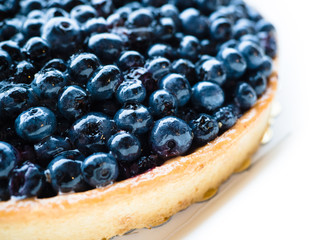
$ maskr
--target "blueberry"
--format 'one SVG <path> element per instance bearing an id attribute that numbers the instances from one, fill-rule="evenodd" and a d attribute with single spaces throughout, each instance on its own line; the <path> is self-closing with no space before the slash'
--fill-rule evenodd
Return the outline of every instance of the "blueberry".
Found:
<path id="1" fill-rule="evenodd" d="M 198 77 L 195 69 L 195 65 L 190 61 L 186 59 L 179 59 L 175 61 L 174 61 L 171 66 L 171 72 L 180 74 L 186 77 L 187 80 L 192 84 L 196 83 L 198 81 Z"/>
<path id="2" fill-rule="evenodd" d="M 229 129 L 233 126 L 234 126 L 237 120 L 237 116 L 235 113 L 235 106 L 231 105 L 226 105 L 228 106 L 224 106 L 217 109 L 212 116 L 218 122 L 219 126 L 220 132 L 223 132 Z"/>
<path id="3" fill-rule="evenodd" d="M 124 26 L 126 20 L 121 14 L 117 13 L 115 13 L 111 14 L 111 15 L 107 17 L 106 22 L 107 27 L 110 29 L 117 27 L 121 27 Z"/>
<path id="4" fill-rule="evenodd" d="M 51 47 L 52 52 L 54 56 L 58 57 L 67 58 L 72 54 L 76 52 L 81 44 L 81 40 L 82 40 L 80 32 L 80 28 L 76 21 L 65 17 L 56 17 L 51 19 L 43 26 L 42 33 L 42 38 L 48 42 Z"/>
<path id="5" fill-rule="evenodd" d="M 45 64 L 42 69 L 43 70 L 52 68 L 61 71 L 59 72 L 63 72 L 67 70 L 67 68 L 66 64 L 63 59 L 55 58 L 56 59 L 52 59 Z"/>
<path id="6" fill-rule="evenodd" d="M 11 172 L 17 164 L 19 160 L 19 155 L 16 149 L 11 145 L 5 142 L 1 141 L 0 142 L 0 179 L 3 178 L 7 178 Z"/>
<path id="7" fill-rule="evenodd" d="M 255 90 L 247 83 L 243 82 L 239 82 L 236 88 L 235 93 L 235 101 L 238 106 L 243 110 L 247 110 L 251 108 L 256 102 L 257 100 L 257 96 Z"/>
<path id="8" fill-rule="evenodd" d="M 152 76 L 152 75 L 146 68 L 140 67 L 141 68 L 137 68 L 133 69 L 126 74 L 125 77 L 128 80 L 136 79 L 140 80 L 146 89 L 147 93 L 149 94 L 153 92 L 157 87 L 156 81 L 155 80 Z"/>
<path id="9" fill-rule="evenodd" d="M 130 162 L 135 160 L 138 159 L 141 153 L 141 146 L 139 140 L 133 135 L 129 133 L 123 132 L 119 132 L 111 137 L 108 142 L 108 145 L 109 149 L 116 158 L 117 160 L 125 162 Z"/>
<path id="10" fill-rule="evenodd" d="M 153 19 L 153 15 L 150 10 L 146 8 L 141 8 L 143 9 L 136 10 L 129 14 L 127 22 L 128 26 L 132 28 L 145 27 L 147 27 L 152 23 Z"/>
<path id="11" fill-rule="evenodd" d="M 46 137 L 50 136 L 56 129 L 56 118 L 53 112 L 47 108 L 43 107 L 34 107 L 36 108 L 31 108 L 21 113 L 15 121 L 15 125 L 16 133 L 24 140 L 33 142 L 37 142 L 41 140 Z"/>
<path id="12" fill-rule="evenodd" d="M 250 72 L 248 78 L 248 83 L 252 86 L 256 93 L 258 97 L 260 96 L 266 91 L 267 87 L 267 79 L 264 75 L 259 72 Z"/>
<path id="13" fill-rule="evenodd" d="M 33 64 L 27 61 L 20 61 L 15 68 L 15 71 L 10 79 L 11 80 L 17 83 L 27 83 L 27 84 L 31 83 L 34 78 L 34 76 L 36 72 L 36 70 Z"/>
<path id="14" fill-rule="evenodd" d="M 154 80 L 159 80 L 169 73 L 170 69 L 170 62 L 167 58 L 161 57 L 159 57 L 146 62 L 145 68 L 152 74 L 152 78 L 156 79 Z"/>
<path id="15" fill-rule="evenodd" d="M 30 89 L 24 87 L 16 86 L 15 86 L 1 93 L 0 94 L 0 113 L 1 117 L 14 118 L 18 115 L 23 111 L 31 107 L 35 102 L 35 97 L 33 93 Z"/>
<path id="16" fill-rule="evenodd" d="M 256 35 L 251 34 L 248 34 L 241 36 L 239 40 L 241 41 L 239 42 L 249 41 L 257 45 L 260 45 L 260 40 L 258 36 Z"/>
<path id="17" fill-rule="evenodd" d="M 208 34 L 209 30 L 208 20 L 205 16 L 201 15 L 199 11 L 197 9 L 193 8 L 189 8 L 185 10 L 180 14 L 180 19 L 182 24 L 183 32 L 188 35 L 193 35 L 199 38 L 203 38 Z"/>
<path id="18" fill-rule="evenodd" d="M 233 48 L 224 48 L 219 52 L 218 57 L 222 62 L 224 65 L 226 69 L 227 74 L 227 78 L 238 78 L 242 76 L 245 72 L 247 68 L 247 64 L 243 56 L 240 52 Z"/>
<path id="19" fill-rule="evenodd" d="M 149 58 L 163 57 L 165 58 L 172 59 L 174 56 L 174 51 L 170 45 L 159 43 L 152 45 L 149 49 L 147 53 Z"/>
<path id="20" fill-rule="evenodd" d="M 18 61 L 22 60 L 22 56 L 20 47 L 19 46 L 15 41 L 10 40 L 6 41 L 0 42 L 0 48 L 8 53 L 12 60 L 17 61 Z"/>
<path id="21" fill-rule="evenodd" d="M 163 164 L 163 160 L 156 154 L 150 154 L 152 155 L 144 156 L 140 157 L 137 163 L 138 170 L 140 174 L 145 172 L 150 169 L 155 168 L 153 167 L 159 166 Z"/>
<path id="22" fill-rule="evenodd" d="M 255 32 L 255 26 L 254 22 L 251 21 L 247 19 L 243 18 L 237 21 L 233 27 L 233 33 L 235 38 L 238 39 L 242 36 L 248 34 L 254 34 Z"/>
<path id="23" fill-rule="evenodd" d="M 98 18 L 94 18 L 90 19 L 85 23 L 84 30 L 87 36 L 91 36 L 92 34 L 99 33 L 103 33 L 108 31 L 108 24 L 106 20 L 104 18 L 100 17 Z"/>
<path id="24" fill-rule="evenodd" d="M 95 153 L 84 160 L 81 170 L 85 180 L 93 187 L 101 187 L 106 186 L 113 183 L 112 182 L 118 177 L 119 170 L 118 169 L 118 165 L 116 160 L 111 154 L 105 153 Z"/>
<path id="25" fill-rule="evenodd" d="M 238 41 L 234 39 L 231 39 L 227 41 L 218 46 L 218 49 L 221 51 L 226 48 L 235 48 L 237 47 L 239 42 Z"/>
<path id="26" fill-rule="evenodd" d="M 196 0 L 196 3 L 198 7 L 203 13 L 208 14 L 209 14 L 217 10 L 220 6 L 220 0 Z"/>
<path id="27" fill-rule="evenodd" d="M 72 126 L 69 132 L 69 137 L 72 142 L 82 153 L 87 154 L 91 154 L 95 152 L 106 152 L 106 143 L 110 136 L 113 130 L 114 126 L 113 122 L 106 115 L 99 113 L 89 113 L 76 121 Z"/>
<path id="28" fill-rule="evenodd" d="M 37 64 L 46 62 L 50 57 L 50 48 L 47 42 L 43 39 L 39 37 L 33 37 L 29 39 L 25 45 L 23 51 L 27 57 L 29 59 Z"/>
<path id="29" fill-rule="evenodd" d="M 178 118 L 174 117 L 165 117 L 155 122 L 155 124 L 151 132 L 150 138 L 150 142 L 152 146 L 152 150 L 157 153 L 162 157 L 166 158 L 181 155 L 188 151 L 192 143 L 193 138 L 193 134 L 191 129 L 186 122 Z"/>
<path id="30" fill-rule="evenodd" d="M 72 85 L 67 87 L 66 87 L 63 92 L 59 98 L 58 103 L 57 105 L 60 112 L 64 117 L 70 120 L 73 120 L 78 118 L 82 116 L 88 112 L 89 108 L 89 100 L 86 92 L 81 88 L 77 86 Z"/>
<path id="31" fill-rule="evenodd" d="M 64 158 L 56 158 L 51 161 L 48 167 L 48 171 L 47 171 L 46 175 L 48 175 L 51 183 L 55 191 L 64 193 L 72 191 L 76 191 L 77 192 L 83 190 L 84 186 L 84 181 L 81 170 L 82 165 L 81 161 Z"/>
<path id="32" fill-rule="evenodd" d="M 133 133 L 138 135 L 143 134 L 148 132 L 152 126 L 153 122 L 153 119 L 151 115 L 146 107 L 140 104 L 134 103 L 130 104 L 129 102 L 129 104 L 125 104 L 125 106 L 116 113 L 114 117 L 115 122 L 119 129 L 125 130 Z"/>
<path id="33" fill-rule="evenodd" d="M 210 112 L 214 111 L 216 109 L 221 106 L 224 102 L 225 97 L 224 96 L 224 92 L 218 84 L 206 81 L 201 81 L 194 85 L 192 89 L 192 93 L 191 100 L 195 108 L 204 110 Z"/>
<path id="34" fill-rule="evenodd" d="M 139 52 L 135 51 L 126 51 L 122 53 L 118 61 L 118 65 L 121 70 L 124 71 L 131 69 L 131 68 L 142 67 L 144 66 L 145 62 L 144 58 Z"/>
<path id="35" fill-rule="evenodd" d="M 0 40 L 7 40 L 9 39 L 19 32 L 20 25 L 19 19 L 18 21 L 15 19 L 5 19 L 0 25 Z"/>
<path id="36" fill-rule="evenodd" d="M 146 90 L 141 81 L 140 80 L 132 79 L 134 80 L 130 80 L 122 82 L 119 86 L 116 93 L 116 97 L 119 102 L 123 104 L 123 103 L 132 102 L 136 102 L 140 103 L 143 102 L 146 96 Z"/>
<path id="37" fill-rule="evenodd" d="M 174 115 L 177 111 L 177 102 L 176 97 L 167 91 L 165 90 L 158 90 L 154 92 L 150 96 L 149 100 L 149 104 L 150 112 L 155 116 L 163 116 Z"/>
<path id="38" fill-rule="evenodd" d="M 272 59 L 268 56 L 264 56 L 263 58 L 263 62 L 261 64 L 258 69 L 258 71 L 260 71 L 263 76 L 268 77 L 272 74 L 273 70 L 273 63 Z"/>
<path id="39" fill-rule="evenodd" d="M 43 7 L 43 2 L 40 0 L 26 0 L 21 2 L 21 11 L 23 14 L 27 14 L 33 10 L 40 9 L 44 8 Z"/>
<path id="40" fill-rule="evenodd" d="M 208 60 L 203 63 L 199 69 L 199 78 L 203 81 L 215 82 L 221 86 L 226 82 L 226 76 L 227 78 L 226 70 L 224 66 L 221 62 L 214 58 L 213 58 L 209 60 Z"/>
<path id="41" fill-rule="evenodd" d="M 10 193 L 8 187 L 8 180 L 6 179 L 0 179 L 0 201 L 5 201 L 9 200 L 11 196 L 10 197 Z"/>
<path id="42" fill-rule="evenodd" d="M 148 49 L 151 44 L 153 40 L 155 35 L 152 28 L 148 27 L 144 27 L 142 28 L 138 28 L 130 29 L 128 33 L 129 44 L 131 49 L 134 49 L 142 53 Z"/>
<path id="43" fill-rule="evenodd" d="M 176 27 L 175 23 L 171 18 L 163 17 L 164 18 L 160 18 L 157 26 L 156 27 L 156 37 L 164 41 L 169 40 L 173 37 L 176 31 Z"/>
<path id="44" fill-rule="evenodd" d="M 56 160 L 59 159 L 68 159 L 80 161 L 84 161 L 85 157 L 79 150 L 75 149 L 76 150 L 69 150 L 63 151 L 60 153 L 56 154 L 54 159 Z"/>
<path id="45" fill-rule="evenodd" d="M 62 90 L 67 84 L 67 80 L 64 74 L 64 73 L 54 69 L 49 69 L 42 71 L 37 74 L 31 84 L 31 86 L 35 94 L 39 97 L 45 99 L 57 99 L 59 94 Z"/>
<path id="46" fill-rule="evenodd" d="M 73 55 L 70 60 L 69 67 L 69 71 L 70 75 L 75 83 L 82 84 L 87 84 L 88 81 L 91 77 L 96 69 L 100 66 L 100 62 L 96 55 L 95 55 L 91 53 L 81 53 L 79 54 Z"/>
<path id="47" fill-rule="evenodd" d="M 259 46 L 252 42 L 248 41 L 243 41 L 238 45 L 238 49 L 240 53 L 241 52 L 245 59 L 247 63 L 247 67 L 250 69 L 255 69 L 259 67 L 262 63 L 264 54 L 262 49 Z"/>
<path id="48" fill-rule="evenodd" d="M 213 40 L 219 41 L 221 42 L 225 42 L 231 38 L 233 33 L 232 30 L 232 24 L 230 20 L 226 18 L 217 18 L 219 19 L 214 20 L 211 25 L 210 28 L 210 35 Z"/>
<path id="49" fill-rule="evenodd" d="M 192 61 L 196 61 L 200 52 L 200 45 L 199 41 L 196 37 L 189 35 L 184 37 L 180 43 L 180 46 L 178 50 L 179 53 L 182 58 L 184 58 L 188 59 Z"/>
<path id="50" fill-rule="evenodd" d="M 185 105 L 189 100 L 191 96 L 191 88 L 189 83 L 187 79 L 183 76 L 179 74 L 171 73 L 164 77 L 161 81 L 159 85 L 159 89 L 164 89 L 171 93 L 172 94 L 177 98 L 178 106 L 180 107 Z"/>
<path id="51" fill-rule="evenodd" d="M 36 196 L 38 195 L 44 186 L 45 181 L 45 177 L 44 173 L 39 166 L 36 165 L 30 162 L 25 162 L 22 166 L 13 170 L 9 181 L 9 186 L 10 194 L 15 197 L 24 198 Z"/>
<path id="52" fill-rule="evenodd" d="M 23 24 L 22 29 L 22 33 L 28 38 L 35 37 L 39 37 L 41 34 L 41 29 L 45 23 L 43 18 L 28 18 Z"/>
<path id="53" fill-rule="evenodd" d="M 89 38 L 88 45 L 89 50 L 95 54 L 100 59 L 103 64 L 106 64 L 114 62 L 119 56 L 121 52 L 123 47 L 123 43 L 121 38 L 118 36 L 114 34 L 108 33 L 101 33 L 92 36 Z"/>
<path id="54" fill-rule="evenodd" d="M 34 149 L 37 156 L 39 165 L 46 167 L 50 160 L 51 160 L 58 154 L 64 151 L 72 149 L 71 148 L 71 146 L 68 140 L 64 138 L 56 136 L 51 136 L 49 137 L 44 139 L 38 143 L 34 145 Z"/>
<path id="55" fill-rule="evenodd" d="M 181 24 L 179 16 L 179 10 L 172 4 L 164 4 L 160 9 L 160 14 L 162 17 L 171 18 L 174 22 L 175 25 L 177 29 L 179 28 Z"/>
<path id="56" fill-rule="evenodd" d="M 113 65 L 106 65 L 99 69 L 88 82 L 87 85 L 87 89 L 91 95 L 93 99 L 100 100 L 104 100 L 111 99 L 122 80 L 121 72 L 117 66 Z"/>
<path id="57" fill-rule="evenodd" d="M 84 23 L 90 19 L 91 19 L 97 16 L 97 12 L 96 11 L 92 6 L 86 5 L 77 5 L 79 6 L 74 7 L 70 13 L 71 17 L 72 18 L 76 20 L 80 23 Z"/>
<path id="58" fill-rule="evenodd" d="M 275 34 L 272 32 L 266 33 L 268 32 L 260 32 L 258 35 L 258 36 L 260 40 L 260 44 L 264 51 L 266 55 L 272 58 L 275 58 L 277 54 L 277 50 L 278 48 Z"/>
<path id="59" fill-rule="evenodd" d="M 273 32 L 275 31 L 275 27 L 271 23 L 264 19 L 261 19 L 256 23 L 255 28 L 257 32 Z"/>
<path id="60" fill-rule="evenodd" d="M 198 144 L 204 144 L 216 138 L 218 134 L 219 131 L 219 127 L 217 122 L 214 118 L 209 115 L 202 113 L 197 118 L 190 121 L 189 125 L 191 128 L 194 135 L 194 141 Z"/>

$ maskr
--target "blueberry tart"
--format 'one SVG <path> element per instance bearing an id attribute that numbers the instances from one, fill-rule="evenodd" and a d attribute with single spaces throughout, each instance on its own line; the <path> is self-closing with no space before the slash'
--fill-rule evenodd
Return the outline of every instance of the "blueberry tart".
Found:
<path id="1" fill-rule="evenodd" d="M 121 0 L 7 0 L 0 3 L 0 239 L 51 240 L 62 239 L 109 239 L 133 229 L 157 226 L 179 211 L 194 203 L 209 198 L 229 176 L 245 167 L 249 157 L 256 151 L 268 126 L 271 107 L 277 87 L 277 74 L 274 67 L 277 54 L 276 32 L 274 26 L 266 20 L 254 9 L 241 0 L 206 1 L 202 0 L 143 0 L 137 1 Z"/>

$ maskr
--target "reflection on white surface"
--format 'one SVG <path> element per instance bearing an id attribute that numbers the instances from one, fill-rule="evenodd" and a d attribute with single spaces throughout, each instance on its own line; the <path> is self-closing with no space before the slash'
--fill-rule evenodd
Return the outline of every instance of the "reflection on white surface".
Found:
<path id="1" fill-rule="evenodd" d="M 144 229 L 127 236 L 114 238 L 117 240 L 169 240 L 254 239 L 320 239 L 319 221 L 320 215 L 320 155 L 318 151 L 320 143 L 319 139 L 320 107 L 320 38 L 319 17 L 320 1 L 314 0 L 299 1 L 295 0 L 247 0 L 251 5 L 256 7 L 264 16 L 275 24 L 278 30 L 280 50 L 279 59 L 280 90 L 278 96 L 282 106 L 282 111 L 274 126 L 274 139 L 262 148 L 254 157 L 259 160 L 248 171 L 235 175 L 221 187 L 218 194 L 208 202 L 193 205 L 187 209 L 177 214 L 165 225 L 150 230 Z"/>

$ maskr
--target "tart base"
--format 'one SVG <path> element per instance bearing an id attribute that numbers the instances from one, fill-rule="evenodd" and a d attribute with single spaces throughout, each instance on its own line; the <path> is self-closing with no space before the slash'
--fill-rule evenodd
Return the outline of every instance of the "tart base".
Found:
<path id="1" fill-rule="evenodd" d="M 171 159 L 163 165 L 143 174 L 112 185 L 105 188 L 91 190 L 86 192 L 61 195 L 46 199 L 29 199 L 17 201 L 12 200 L 5 202 L 0 202 L 0 239 L 11 240 L 23 239 L 28 240 L 68 240 L 72 239 L 83 240 L 105 240 L 117 235 L 121 235 L 132 229 L 141 228 L 150 228 L 163 223 L 171 216 L 195 202 L 201 201 L 211 196 L 225 180 L 238 170 L 252 154 L 256 151 L 267 128 L 273 99 L 277 86 L 277 74 L 270 76 L 268 90 L 257 102 L 255 106 L 247 112 L 237 121 L 236 125 L 211 142 L 188 155 Z"/>

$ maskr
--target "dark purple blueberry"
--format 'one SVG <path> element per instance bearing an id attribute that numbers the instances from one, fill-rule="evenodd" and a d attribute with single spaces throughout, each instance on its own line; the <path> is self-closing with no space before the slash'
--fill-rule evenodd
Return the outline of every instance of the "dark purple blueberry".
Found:
<path id="1" fill-rule="evenodd" d="M 109 149 L 116 158 L 118 160 L 124 162 L 131 162 L 139 158 L 141 153 L 141 146 L 139 140 L 133 135 L 129 133 L 123 132 L 119 132 L 111 137 L 108 142 L 108 145 Z"/>
<path id="2" fill-rule="evenodd" d="M 151 115 L 146 107 L 140 104 L 134 103 L 129 103 L 124 105 L 124 107 L 117 112 L 114 117 L 115 122 L 119 129 L 125 130 L 131 132 L 131 133 L 139 135 L 147 133 L 149 131 L 153 124 L 153 119 Z"/>
<path id="3" fill-rule="evenodd" d="M 28 18 L 23 24 L 22 29 L 22 33 L 28 38 L 35 37 L 39 37 L 41 34 L 41 29 L 43 26 L 45 22 L 44 19 L 40 18 Z"/>
<path id="4" fill-rule="evenodd" d="M 42 70 L 48 69 L 52 68 L 58 70 L 62 72 L 66 71 L 67 69 L 66 62 L 65 64 L 64 60 L 57 58 L 49 60 L 43 67 Z"/>
<path id="5" fill-rule="evenodd" d="M 25 88 L 26 87 L 15 86 L 1 93 L 0 94 L 0 115 L 3 119 L 5 117 L 9 119 L 17 117 L 20 113 L 24 111 L 34 105 L 36 100 L 34 95 L 31 89 Z"/>
<path id="6" fill-rule="evenodd" d="M 12 18 L 17 14 L 20 9 L 20 1 L 18 0 L 5 0 L 7 1 L 2 1 L 0 4 L 0 19 L 1 21 L 6 18 Z"/>
<path id="7" fill-rule="evenodd" d="M 200 53 L 203 57 L 203 55 L 208 55 L 215 56 L 217 53 L 217 42 L 207 39 L 203 39 L 202 41 L 201 39 L 200 46 Z"/>
<path id="8" fill-rule="evenodd" d="M 37 65 L 45 63 L 50 57 L 50 48 L 47 42 L 43 39 L 39 37 L 33 37 L 28 40 L 23 49 L 23 52 L 26 56 L 29 59 Z"/>
<path id="9" fill-rule="evenodd" d="M 74 82 L 78 84 L 85 85 L 91 77 L 96 69 L 98 69 L 100 65 L 100 62 L 96 55 L 95 55 L 91 53 L 82 53 L 74 55 L 73 55 L 70 60 L 68 69 L 73 81 Z"/>
<path id="10" fill-rule="evenodd" d="M 141 8 L 141 9 L 133 11 L 133 12 L 129 14 L 127 22 L 128 26 L 128 27 L 132 28 L 147 27 L 152 23 L 153 19 L 153 15 L 151 11 L 149 9 L 145 8 Z"/>
<path id="11" fill-rule="evenodd" d="M 154 38 L 155 34 L 153 28 L 147 27 L 142 27 L 140 28 L 134 28 L 129 30 L 128 33 L 128 37 L 130 48 L 130 49 L 134 49 L 142 53 L 148 49 L 152 42 Z"/>
<path id="12" fill-rule="evenodd" d="M 48 170 L 46 174 L 50 181 L 55 191 L 64 193 L 72 191 L 82 191 L 85 185 L 81 170 L 82 165 L 82 161 L 67 159 L 69 158 L 54 158 L 48 166 Z"/>
<path id="13" fill-rule="evenodd" d="M 10 79 L 16 83 L 25 83 L 29 84 L 33 81 L 35 73 L 37 72 L 33 64 L 27 61 L 20 61 L 15 68 L 15 71 Z"/>
<path id="14" fill-rule="evenodd" d="M 86 182 L 90 184 L 93 187 L 102 187 L 111 184 L 117 179 L 119 171 L 118 168 L 118 164 L 116 160 L 112 154 L 106 153 L 96 153 L 92 155 L 91 155 L 85 159 L 83 163 L 81 168 L 83 176 Z"/>
<path id="15" fill-rule="evenodd" d="M 0 40 L 8 40 L 12 37 L 19 32 L 20 25 L 20 21 L 16 19 L 5 19 L 4 21 L 0 23 Z M 1 4 L 0 6 L 1 8 Z"/>
<path id="16" fill-rule="evenodd" d="M 174 57 L 174 51 L 170 45 L 159 43 L 152 45 L 149 49 L 147 53 L 149 58 L 164 57 L 164 58 L 173 59 Z"/>
<path id="17" fill-rule="evenodd" d="M 146 62 L 145 68 L 152 74 L 152 78 L 158 81 L 168 74 L 170 71 L 170 61 L 166 58 L 162 57 L 159 57 L 155 58 Z"/>
<path id="18" fill-rule="evenodd" d="M 256 93 L 259 98 L 266 90 L 267 88 L 267 80 L 266 76 L 265 76 L 259 72 L 253 72 L 255 71 L 248 73 L 248 83 L 252 86 Z"/>
<path id="19" fill-rule="evenodd" d="M 123 43 L 122 39 L 118 36 L 114 34 L 108 33 L 102 33 L 91 36 L 88 42 L 88 46 L 89 50 L 93 52 L 101 61 L 104 64 L 115 62 L 118 58 L 121 52 L 123 47 Z"/>
<path id="20" fill-rule="evenodd" d="M 155 122 L 155 124 L 151 132 L 150 138 L 150 142 L 152 146 L 152 150 L 157 153 L 162 157 L 166 158 L 171 157 L 182 155 L 188 151 L 192 143 L 193 138 L 193 134 L 191 129 L 186 122 L 178 118 L 174 117 L 165 117 Z"/>
<path id="21" fill-rule="evenodd" d="M 247 64 L 245 59 L 241 53 L 237 50 L 233 48 L 224 48 L 219 52 L 218 57 L 224 65 L 226 69 L 227 74 L 227 78 L 238 78 L 242 76 L 245 72 L 247 68 Z"/>
<path id="22" fill-rule="evenodd" d="M 160 9 L 160 14 L 161 16 L 166 18 L 170 18 L 174 21 L 176 29 L 179 29 L 181 25 L 181 22 L 179 16 L 179 10 L 172 4 L 164 4 Z"/>
<path id="23" fill-rule="evenodd" d="M 264 56 L 263 58 L 263 62 L 261 64 L 258 69 L 259 72 L 266 77 L 268 77 L 272 74 L 273 70 L 273 60 L 268 56 Z"/>
<path id="24" fill-rule="evenodd" d="M 193 86 L 192 91 L 191 101 L 194 107 L 198 109 L 208 111 L 206 112 L 211 112 L 221 106 L 224 102 L 225 97 L 224 96 L 224 92 L 218 84 L 206 81 L 202 81 L 200 82 L 199 82 Z"/>
<path id="25" fill-rule="evenodd" d="M 227 76 L 225 67 L 224 66 L 221 62 L 214 58 L 208 60 L 203 63 L 199 69 L 199 79 L 200 77 L 201 81 L 205 81 L 214 82 L 222 86 L 226 81 Z"/>
<path id="26" fill-rule="evenodd" d="M 138 52 L 136 51 L 124 51 L 119 58 L 117 66 L 123 71 L 130 70 L 128 69 L 139 67 L 143 67 L 145 63 L 144 57 Z"/>
<path id="27" fill-rule="evenodd" d="M 194 141 L 198 144 L 204 144 L 216 138 L 218 134 L 219 130 L 219 127 L 217 122 L 214 118 L 209 115 L 203 113 L 198 116 L 198 117 L 194 119 L 189 122 L 189 126 L 190 126 L 194 135 Z"/>
<path id="28" fill-rule="evenodd" d="M 101 17 L 97 18 L 94 18 L 90 19 L 86 22 L 84 26 L 84 30 L 87 36 L 91 36 L 92 34 L 99 33 L 103 33 L 108 31 L 108 25 L 105 19 Z"/>
<path id="29" fill-rule="evenodd" d="M 149 109 L 152 115 L 160 117 L 163 116 L 175 115 L 177 111 L 177 101 L 176 97 L 167 91 L 165 90 L 158 90 L 154 92 L 150 95 L 149 102 Z"/>
<path id="30" fill-rule="evenodd" d="M 189 83 L 187 79 L 183 76 L 179 74 L 173 73 L 171 73 L 164 77 L 159 84 L 159 88 L 161 89 L 165 89 L 166 90 L 172 94 L 177 98 L 178 107 L 181 107 L 185 105 L 189 100 L 191 96 L 191 88 Z"/>
<path id="31" fill-rule="evenodd" d="M 90 19 L 91 19 L 97 16 L 97 12 L 96 11 L 92 6 L 88 5 L 78 5 L 71 10 L 70 14 L 71 18 L 75 19 L 76 20 L 80 23 L 84 23 Z"/>
<path id="32" fill-rule="evenodd" d="M 104 152 L 108 149 L 106 149 L 106 143 L 111 135 L 114 127 L 114 123 L 105 115 L 100 113 L 89 113 L 76 121 L 72 126 L 68 134 L 72 143 L 84 154 L 91 154 L 95 152 Z"/>
<path id="33" fill-rule="evenodd" d="M 47 108 L 43 107 L 35 107 L 27 110 L 21 113 L 15 121 L 15 129 L 17 134 L 23 139 L 27 141 L 34 142 L 38 142 L 43 139 L 53 134 L 56 129 L 56 118 L 53 112 Z"/>
<path id="34" fill-rule="evenodd" d="M 268 32 L 260 32 L 258 35 L 258 36 L 260 40 L 260 44 L 261 46 L 264 50 L 265 54 L 272 58 L 275 58 L 277 54 L 277 50 L 278 48 L 275 33 L 271 32 L 267 33 Z"/>
<path id="35" fill-rule="evenodd" d="M 248 34 L 255 34 L 255 26 L 254 22 L 251 21 L 247 19 L 242 18 L 244 19 L 240 19 L 234 24 L 233 29 L 233 33 L 235 38 L 238 39 L 242 36 Z"/>
<path id="36" fill-rule="evenodd" d="M 161 17 L 163 18 L 160 18 L 157 26 L 156 27 L 156 38 L 164 41 L 170 40 L 174 35 L 176 31 L 176 26 L 174 21 L 170 18 L 166 17 Z"/>
<path id="37" fill-rule="evenodd" d="M 140 157 L 137 163 L 137 167 L 138 167 L 139 174 L 146 172 L 148 170 L 152 169 L 157 166 L 159 166 L 163 164 L 163 160 L 157 155 L 156 154 L 152 154 L 152 155 Z"/>
<path id="38" fill-rule="evenodd" d="M 19 160 L 19 156 L 17 150 L 11 145 L 5 142 L 1 141 L 0 142 L 0 179 L 4 178 L 8 178 L 9 175 L 16 165 L 18 164 Z"/>
<path id="39" fill-rule="evenodd" d="M 68 140 L 65 138 L 60 137 L 56 136 L 51 136 L 49 137 L 44 139 L 38 143 L 34 145 L 34 149 L 37 157 L 38 159 L 38 164 L 44 167 L 46 167 L 50 161 L 51 160 L 58 154 L 64 151 L 72 149 L 71 148 L 71 146 Z"/>
<path id="40" fill-rule="evenodd" d="M 89 111 L 89 98 L 87 94 L 81 87 L 72 85 L 67 87 L 66 87 L 63 92 L 59 97 L 57 105 L 60 112 L 63 116 L 69 120 L 73 120 L 77 119 L 85 114 Z"/>
<path id="41" fill-rule="evenodd" d="M 11 176 L 10 175 L 9 186 L 10 194 L 15 197 L 22 198 L 26 198 L 36 196 L 39 194 L 44 186 L 45 182 L 45 176 L 43 170 L 38 166 L 30 162 L 25 162 L 22 166 L 13 170 Z"/>
<path id="42" fill-rule="evenodd" d="M 235 103 L 243 110 L 247 110 L 249 109 L 256 103 L 257 99 L 257 95 L 254 89 L 247 83 L 243 82 L 239 82 L 236 88 L 235 93 Z"/>
<path id="43" fill-rule="evenodd" d="M 180 13 L 180 18 L 182 25 L 183 32 L 187 35 L 191 35 L 195 36 L 199 38 L 203 38 L 207 36 L 209 31 L 209 23 L 208 19 L 204 16 L 199 13 L 201 12 L 194 8 L 189 8 Z"/>
<path id="44" fill-rule="evenodd" d="M 181 57 L 181 58 L 185 58 L 190 60 L 192 61 L 196 61 L 200 52 L 200 45 L 199 41 L 196 37 L 189 35 L 184 37 L 180 43 L 180 45 L 178 51 Z"/>
<path id="45" fill-rule="evenodd" d="M 8 180 L 6 179 L 0 179 L 0 201 L 5 201 L 9 200 L 11 196 L 10 197 L 10 193 L 8 187 Z"/>
<path id="46" fill-rule="evenodd" d="M 132 80 L 128 80 L 121 83 L 118 88 L 116 92 L 116 97 L 118 101 L 122 104 L 130 102 L 134 102 L 139 103 L 143 102 L 146 97 L 146 90 L 144 86 L 140 80 L 134 79 Z"/>
<path id="47" fill-rule="evenodd" d="M 106 65 L 97 70 L 93 77 L 88 81 L 87 85 L 87 89 L 93 99 L 98 100 L 104 100 L 111 99 L 116 91 L 122 80 L 122 77 L 120 69 L 117 66 L 113 65 Z"/>
<path id="48" fill-rule="evenodd" d="M 40 72 L 37 74 L 31 84 L 31 86 L 34 92 L 39 98 L 48 99 L 58 99 L 58 95 L 67 84 L 67 80 L 65 74 L 59 71 L 52 68 Z"/>
<path id="49" fill-rule="evenodd" d="M 76 21 L 65 17 L 56 17 L 51 19 L 43 26 L 42 33 L 42 38 L 48 42 L 51 47 L 52 52 L 55 57 L 67 58 L 78 50 L 79 47 L 82 43 L 82 38 L 80 32 L 80 27 Z"/>
<path id="50" fill-rule="evenodd" d="M 22 59 L 21 50 L 19 46 L 15 41 L 9 40 L 7 41 L 0 42 L 0 48 L 8 53 L 12 60 L 17 61 L 23 60 Z"/>
<path id="51" fill-rule="evenodd" d="M 218 123 L 220 131 L 220 133 L 225 131 L 229 129 L 233 126 L 234 126 L 237 120 L 237 115 L 235 112 L 235 106 L 231 105 L 227 105 L 217 109 L 212 116 Z"/>
<path id="52" fill-rule="evenodd" d="M 187 80 L 192 84 L 196 83 L 198 81 L 198 77 L 195 69 L 195 65 L 190 61 L 186 59 L 179 59 L 175 61 L 174 61 L 171 66 L 171 72 L 180 74 L 186 77 Z"/>
<path id="53" fill-rule="evenodd" d="M 273 24 L 272 24 L 268 21 L 264 19 L 261 19 L 256 23 L 255 28 L 257 32 L 274 32 L 275 30 L 275 28 Z"/>
<path id="54" fill-rule="evenodd" d="M 210 28 L 210 33 L 211 39 L 212 39 L 216 41 L 225 42 L 231 38 L 233 33 L 232 28 L 232 24 L 230 20 L 226 18 L 219 18 L 215 20 L 214 20 L 211 25 Z"/>
<path id="55" fill-rule="evenodd" d="M 157 87 L 157 85 L 155 79 L 153 78 L 151 73 L 145 68 L 141 68 L 143 67 L 139 68 L 133 69 L 125 75 L 125 78 L 128 80 L 132 79 L 136 79 L 140 80 L 146 89 L 147 93 L 149 94 L 153 92 Z"/>
<path id="56" fill-rule="evenodd" d="M 252 42 L 248 41 L 243 41 L 238 45 L 238 49 L 239 51 L 244 57 L 247 63 L 247 67 L 250 69 L 256 69 L 262 64 L 263 60 L 264 54 L 263 50 L 259 46 Z"/>
<path id="57" fill-rule="evenodd" d="M 256 22 L 258 22 L 261 18 L 262 20 L 262 17 L 260 13 L 254 8 L 250 6 L 246 6 L 248 18 L 253 21 Z"/>

